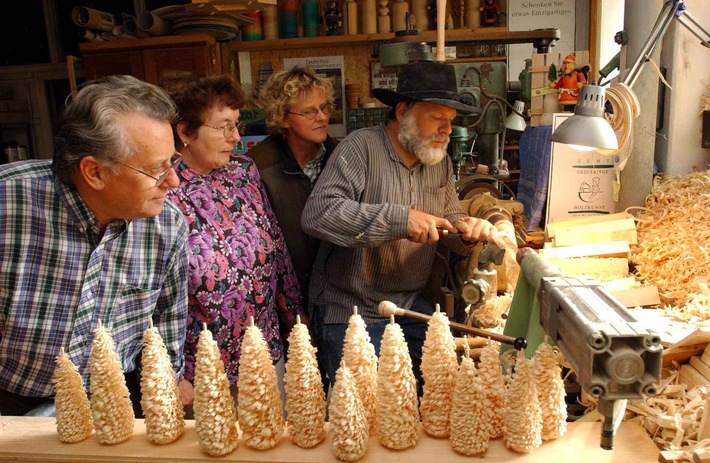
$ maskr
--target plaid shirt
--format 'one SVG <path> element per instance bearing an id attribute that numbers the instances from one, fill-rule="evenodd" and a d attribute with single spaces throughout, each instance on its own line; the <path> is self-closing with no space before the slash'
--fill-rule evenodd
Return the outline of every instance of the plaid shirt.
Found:
<path id="1" fill-rule="evenodd" d="M 311 185 L 315 184 L 315 183 L 321 172 L 323 165 L 323 160 L 326 150 L 325 146 L 321 144 L 318 152 L 314 159 L 313 159 L 306 164 L 303 169 L 304 174 L 310 179 Z"/>
<path id="2" fill-rule="evenodd" d="M 93 331 L 99 323 L 111 331 L 124 372 L 135 370 L 144 334 L 151 319 L 162 335 L 178 377 L 182 378 L 184 364 L 182 352 L 186 332 L 187 296 L 187 226 L 181 214 L 168 201 L 159 216 L 144 219 L 112 221 L 101 236 L 97 222 L 74 188 L 67 187 L 54 178 L 49 161 L 31 161 L 0 166 L 0 388 L 23 396 L 46 397 L 53 395 L 52 377 L 56 357 L 63 347 L 78 368 L 87 387 L 89 376 L 89 357 Z"/>

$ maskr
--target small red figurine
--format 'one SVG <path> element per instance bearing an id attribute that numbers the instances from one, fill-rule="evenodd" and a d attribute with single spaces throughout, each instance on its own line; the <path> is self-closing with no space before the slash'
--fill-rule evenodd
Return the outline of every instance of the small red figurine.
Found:
<path id="1" fill-rule="evenodd" d="M 559 101 L 562 106 L 572 106 L 576 105 L 581 87 L 587 84 L 587 80 L 583 72 L 575 70 L 576 60 L 574 54 L 570 54 L 563 60 L 562 67 L 563 74 L 556 83 L 550 81 L 549 88 L 557 88 L 560 92 L 559 97 Z"/>
<path id="2" fill-rule="evenodd" d="M 497 26 L 498 22 L 498 18 L 500 11 L 496 0 L 485 0 L 483 4 L 479 9 L 481 12 L 481 22 L 484 27 L 492 27 Z"/>

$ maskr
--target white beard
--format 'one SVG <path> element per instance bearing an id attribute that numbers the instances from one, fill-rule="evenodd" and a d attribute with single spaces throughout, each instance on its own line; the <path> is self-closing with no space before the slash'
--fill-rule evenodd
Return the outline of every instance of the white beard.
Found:
<path id="1" fill-rule="evenodd" d="M 409 109 L 402 119 L 398 136 L 399 141 L 405 149 L 405 150 L 413 155 L 424 165 L 434 165 L 439 163 L 447 154 L 446 150 L 449 142 L 449 137 L 445 135 L 435 134 L 425 138 L 420 136 L 413 110 Z M 443 141 L 445 145 L 441 148 L 434 148 L 429 144 L 433 141 Z"/>

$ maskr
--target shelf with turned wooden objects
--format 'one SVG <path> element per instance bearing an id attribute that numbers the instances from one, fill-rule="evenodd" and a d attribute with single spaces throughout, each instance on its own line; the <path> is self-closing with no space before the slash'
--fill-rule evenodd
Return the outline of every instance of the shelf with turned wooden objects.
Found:
<path id="1" fill-rule="evenodd" d="M 387 42 L 395 39 L 395 33 L 373 33 L 365 34 L 311 37 L 269 40 L 229 42 L 222 44 L 223 52 L 256 51 L 267 51 L 276 49 L 297 48 L 309 49 L 321 47 L 335 47 L 358 46 L 380 42 Z M 476 29 L 456 29 L 446 30 L 445 35 L 446 45 L 452 45 L 486 43 L 512 44 L 519 43 L 531 43 L 538 49 L 548 47 L 551 43 L 560 38 L 560 33 L 558 29 L 546 29 L 527 31 L 507 31 L 505 27 L 492 27 Z M 416 36 L 408 36 L 410 40 L 435 44 L 436 40 L 436 30 L 427 30 Z"/>
<path id="2" fill-rule="evenodd" d="M 436 44 L 436 30 L 421 31 L 419 35 L 395 33 L 371 33 L 348 35 L 290 38 L 252 41 L 241 41 L 222 43 L 221 48 L 223 71 L 234 74 L 244 83 L 250 85 L 259 81 L 258 71 L 262 65 L 275 70 L 282 69 L 284 59 L 299 57 L 346 56 L 345 69 L 345 84 L 357 84 L 363 89 L 362 104 L 377 103 L 370 93 L 371 81 L 371 66 L 373 61 L 378 61 L 378 47 L 383 44 L 406 40 L 427 43 L 432 45 Z M 507 31 L 505 27 L 491 27 L 474 29 L 451 29 L 445 31 L 446 46 L 457 46 L 458 59 L 446 60 L 453 63 L 462 58 L 467 62 L 482 61 L 506 61 L 505 53 L 487 53 L 479 58 L 476 49 L 481 45 L 501 45 L 521 43 L 529 43 L 536 48 L 546 48 L 560 37 L 559 29 L 548 29 L 529 31 Z"/>

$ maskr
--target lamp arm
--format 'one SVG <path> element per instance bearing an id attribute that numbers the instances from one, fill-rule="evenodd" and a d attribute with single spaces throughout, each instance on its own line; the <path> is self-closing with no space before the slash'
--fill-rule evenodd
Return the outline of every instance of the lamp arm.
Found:
<path id="1" fill-rule="evenodd" d="M 664 5 L 649 36 L 646 40 L 643 48 L 634 62 L 628 73 L 624 78 L 622 82 L 630 87 L 635 83 L 646 61 L 648 55 L 651 55 L 662 38 L 671 22 L 675 16 L 682 2 L 675 0 L 667 0 Z"/>
<path id="2" fill-rule="evenodd" d="M 664 5 L 649 36 L 646 41 L 643 48 L 634 62 L 627 75 L 623 78 L 622 83 L 627 84 L 630 88 L 634 85 L 643 67 L 658 44 L 664 36 L 672 20 L 676 19 L 700 40 L 701 44 L 710 48 L 710 34 L 687 12 L 684 0 L 667 0 Z M 701 36 L 700 33 L 704 33 L 705 37 Z"/>
<path id="3" fill-rule="evenodd" d="M 677 20 L 692 34 L 696 36 L 700 41 L 703 46 L 710 48 L 710 33 L 694 19 L 690 13 L 686 11 L 683 15 L 677 16 Z M 699 34 L 704 33 L 704 37 Z"/>

